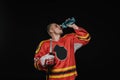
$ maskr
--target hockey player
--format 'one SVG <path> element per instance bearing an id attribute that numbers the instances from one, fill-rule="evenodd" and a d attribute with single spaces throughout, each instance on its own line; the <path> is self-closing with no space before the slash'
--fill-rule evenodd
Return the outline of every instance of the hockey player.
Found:
<path id="1" fill-rule="evenodd" d="M 70 28 L 74 29 L 74 31 L 73 33 L 65 34 L 65 35 L 61 37 L 62 33 L 63 35 L 63 31 L 61 27 L 61 26 L 56 23 L 52 23 L 48 25 L 47 28 L 48 33 L 51 37 L 51 39 L 41 41 L 37 49 L 36 50 L 34 58 L 34 64 L 35 68 L 39 70 L 43 70 L 47 72 L 49 71 L 48 68 L 48 67 L 52 66 L 50 71 L 48 79 L 51 80 L 75 80 L 76 76 L 77 76 L 76 65 L 75 58 L 75 54 L 76 50 L 83 46 L 85 46 L 89 42 L 91 38 L 88 32 L 84 29 L 82 27 L 78 26 L 74 23 L 75 24 L 68 25 L 68 28 Z M 52 54 L 52 55 L 50 54 L 51 52 Z"/>

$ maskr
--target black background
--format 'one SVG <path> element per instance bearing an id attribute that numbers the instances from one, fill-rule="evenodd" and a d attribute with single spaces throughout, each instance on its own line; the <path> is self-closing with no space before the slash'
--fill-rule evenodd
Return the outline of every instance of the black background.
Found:
<path id="1" fill-rule="evenodd" d="M 49 37 L 46 31 L 46 27 L 49 23 L 53 22 L 62 23 L 66 19 L 71 17 L 75 17 L 77 25 L 81 26 L 87 30 L 91 35 L 91 40 L 89 44 L 84 47 L 83 47 L 76 52 L 76 57 L 78 76 L 75 80 L 86 80 L 90 79 L 92 80 L 115 79 L 119 78 L 119 58 L 118 45 L 117 47 L 119 40 L 118 41 L 119 34 L 119 19 L 118 17 L 119 13 L 119 8 L 117 2 L 98 1 L 94 2 L 90 1 L 74 1 L 76 0 L 70 1 L 55 0 L 27 1 L 13 1 L 9 0 L 11 1 L 1 1 L 0 4 L 0 76 L 1 80 L 11 79 L 12 80 L 45 80 L 45 73 L 40 71 L 36 70 L 33 65 L 33 61 L 34 53 L 40 41 L 44 39 L 48 39 Z M 64 29 L 64 34 L 72 32 L 74 30 L 69 29 Z"/>

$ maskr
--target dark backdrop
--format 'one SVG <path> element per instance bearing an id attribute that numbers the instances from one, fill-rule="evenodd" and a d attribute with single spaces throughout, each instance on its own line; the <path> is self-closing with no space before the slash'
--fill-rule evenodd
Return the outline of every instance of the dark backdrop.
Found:
<path id="1" fill-rule="evenodd" d="M 49 38 L 49 37 L 46 31 L 46 27 L 49 23 L 54 22 L 61 23 L 66 19 L 70 17 L 75 17 L 77 25 L 81 26 L 87 30 L 91 35 L 91 40 L 89 44 L 84 47 L 83 47 L 76 52 L 76 57 L 78 76 L 75 80 L 89 80 L 87 79 L 95 80 L 112 79 L 110 78 L 115 79 L 119 78 L 117 72 L 119 73 L 119 52 L 117 52 L 118 46 L 117 47 L 119 40 L 118 41 L 119 28 L 118 30 L 119 25 L 117 25 L 117 24 L 119 20 L 117 22 L 119 8 L 117 4 L 117 2 L 98 1 L 94 2 L 88 1 L 70 1 L 66 2 L 61 0 L 43 0 L 43 2 L 38 1 L 13 1 L 9 0 L 11 1 L 1 1 L 0 4 L 0 76 L 1 80 L 11 79 L 12 80 L 44 80 L 45 76 L 45 73 L 40 71 L 36 70 L 33 65 L 33 61 L 34 53 L 38 45 L 41 40 Z M 69 33 L 73 31 L 70 29 L 66 29 L 65 28 L 64 33 Z"/>

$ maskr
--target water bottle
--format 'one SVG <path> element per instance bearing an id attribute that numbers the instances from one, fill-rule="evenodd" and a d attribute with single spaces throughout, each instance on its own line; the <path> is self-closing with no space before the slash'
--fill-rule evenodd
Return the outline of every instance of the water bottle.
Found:
<path id="1" fill-rule="evenodd" d="M 75 23 L 75 18 L 73 17 L 71 18 L 70 18 L 62 23 L 61 26 L 63 28 L 67 28 L 68 26 L 66 25 L 70 25 Z"/>

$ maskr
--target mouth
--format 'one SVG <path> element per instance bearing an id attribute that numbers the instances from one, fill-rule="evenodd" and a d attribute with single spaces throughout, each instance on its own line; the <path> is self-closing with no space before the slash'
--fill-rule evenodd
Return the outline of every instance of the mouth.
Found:
<path id="1" fill-rule="evenodd" d="M 59 29 L 62 30 L 61 26 Z"/>
<path id="2" fill-rule="evenodd" d="M 63 30 L 61 27 L 60 30 Z"/>

